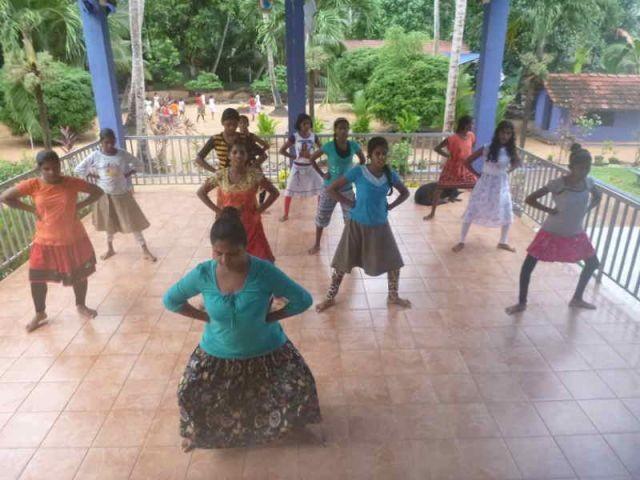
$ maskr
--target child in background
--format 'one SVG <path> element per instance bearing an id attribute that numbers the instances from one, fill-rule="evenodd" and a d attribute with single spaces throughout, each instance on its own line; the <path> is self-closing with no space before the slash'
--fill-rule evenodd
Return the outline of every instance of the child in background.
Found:
<path id="1" fill-rule="evenodd" d="M 423 218 L 425 220 L 430 220 L 434 218 L 442 190 L 449 188 L 460 189 L 472 189 L 475 185 L 476 179 L 473 173 L 466 167 L 464 162 L 472 153 L 476 138 L 472 131 L 473 127 L 473 118 L 469 116 L 463 116 L 458 121 L 456 132 L 448 137 L 435 147 L 436 152 L 447 159 L 439 178 L 438 183 L 438 187 L 435 192 L 432 206 L 431 213 Z"/>
<path id="2" fill-rule="evenodd" d="M 57 154 L 50 150 L 44 150 L 37 153 L 36 160 L 40 176 L 22 181 L 0 194 L 0 203 L 4 203 L 10 207 L 31 213 L 36 217 L 34 238 L 30 249 L 29 264 L 29 279 L 31 286 L 31 292 L 36 314 L 26 326 L 27 331 L 31 332 L 47 323 L 46 305 L 47 283 L 54 282 L 73 287 L 77 311 L 83 317 L 89 319 L 97 316 L 97 311 L 89 308 L 85 304 L 88 287 L 87 277 L 95 272 L 96 259 L 93 247 L 78 215 L 79 211 L 98 200 L 103 193 L 99 187 L 77 178 L 62 175 L 60 160 Z M 90 195 L 85 199 L 78 202 L 78 195 L 81 191 Z M 24 203 L 20 198 L 30 196 L 34 204 Z"/>
<path id="3" fill-rule="evenodd" d="M 197 110 L 196 124 L 201 118 L 205 122 L 205 107 L 203 97 L 203 95 L 197 94 L 196 93 L 196 97 L 195 101 Z"/>
<path id="4" fill-rule="evenodd" d="M 466 237 L 472 223 L 488 227 L 501 227 L 500 239 L 497 248 L 512 252 L 516 250 L 508 244 L 508 233 L 513 220 L 513 208 L 508 174 L 520 165 L 520 161 L 517 152 L 515 141 L 515 132 L 513 124 L 508 121 L 501 121 L 495 131 L 491 144 L 483 146 L 465 160 L 466 167 L 480 177 L 472 191 L 468 206 L 465 212 L 461 232 L 460 242 L 453 247 L 453 252 L 460 252 L 464 247 Z M 481 177 L 473 168 L 473 162 L 481 156 L 484 158 L 484 167 Z"/>
<path id="5" fill-rule="evenodd" d="M 524 311 L 527 305 L 528 289 L 531 275 L 538 261 L 575 263 L 581 261 L 585 262 L 574 294 L 569 304 L 573 308 L 596 309 L 595 305 L 586 302 L 583 298 L 584 291 L 591 277 L 600 264 L 595 251 L 585 231 L 583 223 L 587 212 L 600 202 L 601 194 L 596 187 L 593 179 L 588 176 L 592 161 L 590 153 L 578 144 L 572 144 L 569 162 L 569 174 L 552 180 L 545 186 L 529 195 L 526 200 L 527 204 L 549 214 L 544 223 L 527 250 L 528 254 L 522 266 L 520 277 L 519 303 L 505 309 L 508 315 Z M 540 203 L 539 199 L 550 193 L 556 206 L 551 208 Z"/>
<path id="6" fill-rule="evenodd" d="M 329 224 L 334 210 L 338 202 L 328 193 L 326 188 L 352 168 L 353 164 L 353 156 L 357 155 L 361 165 L 365 164 L 366 159 L 357 142 L 348 140 L 350 125 L 346 118 L 339 118 L 334 121 L 334 137 L 333 141 L 326 143 L 318 150 L 308 157 L 313 167 L 324 180 L 325 187 L 319 198 L 316 219 L 316 232 L 315 243 L 308 253 L 315 254 L 320 250 L 320 244 L 323 231 Z M 352 185 L 348 183 L 340 193 L 350 201 L 355 201 Z M 323 155 L 327 155 L 328 163 L 328 169 L 326 173 L 319 168 L 316 161 Z M 349 219 L 349 206 L 345 203 L 340 203 L 344 221 Z"/>
<path id="7" fill-rule="evenodd" d="M 399 297 L 399 276 L 403 261 L 388 220 L 388 212 L 404 202 L 409 196 L 409 192 L 396 172 L 391 170 L 387 163 L 388 143 L 383 137 L 374 137 L 368 142 L 367 151 L 371 163 L 354 167 L 331 184 L 327 191 L 338 202 L 345 203 L 351 208 L 350 219 L 346 223 L 332 262 L 333 271 L 330 286 L 324 301 L 315 306 L 318 312 L 324 311 L 335 304 L 335 298 L 345 274 L 350 272 L 355 267 L 361 267 L 368 276 L 377 276 L 387 272 L 388 280 L 388 296 L 387 303 L 404 307 L 411 307 L 410 301 Z M 355 202 L 341 193 L 349 182 L 356 185 L 356 198 Z M 391 203 L 386 202 L 395 187 L 399 192 L 399 196 Z"/>
<path id="8" fill-rule="evenodd" d="M 292 197 L 311 197 L 319 195 L 323 190 L 323 179 L 312 166 L 309 158 L 321 145 L 318 138 L 312 131 L 312 118 L 303 112 L 298 117 L 295 124 L 296 131 L 290 136 L 280 149 L 279 153 L 284 156 L 293 160 L 286 187 L 284 205 L 284 214 L 279 221 L 283 222 L 288 220 Z M 289 153 L 290 147 L 294 147 L 294 154 Z"/>
<path id="9" fill-rule="evenodd" d="M 155 262 L 156 258 L 149 250 L 143 235 L 142 231 L 148 228 L 150 224 L 134 198 L 131 186 L 131 176 L 136 173 L 137 158 L 125 151 L 115 147 L 116 141 L 115 133 L 112 129 L 106 128 L 100 131 L 100 150 L 95 151 L 78 164 L 74 172 L 78 176 L 88 178 L 96 178 L 98 185 L 105 193 L 94 206 L 92 216 L 92 222 L 97 231 L 106 231 L 108 250 L 100 257 L 103 261 L 116 254 L 113 245 L 113 240 L 116 233 L 132 233 L 142 250 L 144 259 Z"/>
<path id="10" fill-rule="evenodd" d="M 184 99 L 182 98 L 181 98 L 178 103 L 179 111 L 179 116 L 181 119 L 185 117 L 186 111 L 186 104 Z"/>
<path id="11" fill-rule="evenodd" d="M 248 102 L 251 116 L 251 121 L 255 121 L 255 117 L 257 109 L 256 98 L 252 95 L 251 95 Z"/>
<path id="12" fill-rule="evenodd" d="M 215 98 L 213 95 L 209 97 L 208 104 L 208 108 L 211 115 L 211 119 L 214 120 L 215 118 L 215 114 L 217 110 L 217 107 L 215 102 Z"/>
<path id="13" fill-rule="evenodd" d="M 267 240 L 261 220 L 261 214 L 274 203 L 279 195 L 277 188 L 263 175 L 261 170 L 248 162 L 247 145 L 241 140 L 236 140 L 229 151 L 230 163 L 229 168 L 221 169 L 201 186 L 197 193 L 200 200 L 218 216 L 225 207 L 234 207 L 239 210 L 241 220 L 246 231 L 248 240 L 247 253 L 274 263 L 275 258 Z M 269 194 L 263 203 L 258 205 L 256 201 L 256 194 L 258 189 L 262 189 Z M 217 188 L 217 203 L 212 202 L 208 195 L 212 190 Z"/>

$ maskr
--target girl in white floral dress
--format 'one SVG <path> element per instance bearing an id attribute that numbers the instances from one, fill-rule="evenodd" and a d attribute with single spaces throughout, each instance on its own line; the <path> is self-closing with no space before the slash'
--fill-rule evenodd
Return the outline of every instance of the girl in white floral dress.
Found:
<path id="1" fill-rule="evenodd" d="M 515 145 L 515 132 L 513 124 L 508 121 L 502 121 L 496 129 L 491 144 L 483 146 L 466 159 L 465 164 L 471 171 L 477 174 L 472 165 L 476 159 L 483 157 L 484 161 L 482 173 L 471 193 L 469 203 L 463 217 L 460 241 L 453 248 L 453 252 L 459 252 L 464 248 L 467 235 L 472 223 L 488 227 L 500 227 L 501 231 L 500 238 L 497 248 L 512 252 L 516 250 L 508 244 L 508 232 L 513 220 L 512 205 L 508 174 L 519 166 L 520 162 Z"/>

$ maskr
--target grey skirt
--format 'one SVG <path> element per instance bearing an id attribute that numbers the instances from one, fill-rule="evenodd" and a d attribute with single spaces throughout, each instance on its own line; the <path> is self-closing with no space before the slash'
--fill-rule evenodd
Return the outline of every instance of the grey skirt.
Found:
<path id="1" fill-rule="evenodd" d="M 374 226 L 368 226 L 351 220 L 346 223 L 339 243 L 332 262 L 332 267 L 339 271 L 348 273 L 355 267 L 361 267 L 368 276 L 377 276 L 392 271 L 399 270 L 404 264 L 391 229 L 388 223 Z"/>
<path id="2" fill-rule="evenodd" d="M 134 198 L 132 192 L 119 195 L 103 194 L 94 206 L 92 214 L 92 221 L 97 231 L 105 231 L 109 233 L 129 233 L 141 231 L 151 226 Z"/>

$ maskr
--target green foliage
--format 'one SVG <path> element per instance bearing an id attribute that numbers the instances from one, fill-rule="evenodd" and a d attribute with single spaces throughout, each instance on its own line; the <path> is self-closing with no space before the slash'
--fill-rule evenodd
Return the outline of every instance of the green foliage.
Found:
<path id="1" fill-rule="evenodd" d="M 354 96 L 357 91 L 364 89 L 374 69 L 378 62 L 378 50 L 370 48 L 364 48 L 347 52 L 340 57 L 333 65 L 332 69 L 336 74 L 336 80 L 339 86 L 340 91 L 349 101 L 353 101 Z"/>
<path id="2" fill-rule="evenodd" d="M 185 83 L 185 86 L 188 90 L 196 92 L 218 90 L 223 88 L 223 84 L 219 78 L 215 73 L 209 72 L 200 72 L 195 80 L 191 80 Z"/>
<path id="3" fill-rule="evenodd" d="M 371 114 L 369 110 L 370 107 L 362 89 L 354 94 L 353 108 L 356 118 L 351 127 L 352 132 L 357 133 L 369 133 L 371 129 L 370 125 L 371 119 Z"/>
<path id="4" fill-rule="evenodd" d="M 405 133 L 413 133 L 419 130 L 421 120 L 419 116 L 413 113 L 406 110 L 403 110 L 396 118 L 396 122 L 398 131 Z"/>
<path id="5" fill-rule="evenodd" d="M 251 86 L 251 90 L 262 95 L 272 95 L 270 79 L 266 71 L 261 78 L 252 82 Z M 285 66 L 278 65 L 275 67 L 276 81 L 278 89 L 281 93 L 287 93 L 287 71 Z"/>
<path id="6" fill-rule="evenodd" d="M 365 95 L 371 104 L 371 111 L 376 117 L 385 122 L 392 123 L 396 118 L 398 112 L 403 110 L 420 117 L 427 126 L 439 126 L 443 115 L 448 71 L 448 62 L 445 58 L 427 57 L 422 56 L 400 68 L 393 62 L 382 63 L 376 67 L 365 90 Z"/>
<path id="7" fill-rule="evenodd" d="M 411 152 L 411 144 L 409 141 L 403 140 L 392 145 L 388 156 L 393 169 L 403 176 L 409 173 L 410 168 L 409 165 L 409 159 Z"/>
<path id="8" fill-rule="evenodd" d="M 502 121 L 505 117 L 508 106 L 513 102 L 515 96 L 510 94 L 502 94 L 498 100 L 498 104 L 496 113 L 496 117 L 495 121 L 496 125 Z"/>
<path id="9" fill-rule="evenodd" d="M 264 113 L 259 113 L 257 117 L 257 125 L 258 135 L 263 136 L 268 136 L 275 135 L 278 122 L 270 117 Z"/>
<path id="10" fill-rule="evenodd" d="M 54 136 L 63 127 L 70 127 L 73 131 L 82 132 L 90 127 L 95 116 L 95 110 L 90 75 L 83 69 L 67 66 L 59 62 L 52 61 L 47 67 L 49 72 L 44 81 L 43 86 L 45 102 L 48 108 L 49 122 Z M 0 112 L 0 118 L 11 130 L 15 134 L 22 134 L 29 133 L 36 140 L 42 140 L 42 135 L 38 119 L 37 105 L 34 98 L 28 91 L 29 82 L 16 82 L 6 64 L 0 73 L 0 87 L 4 95 L 4 104 Z"/>
<path id="11" fill-rule="evenodd" d="M 180 61 L 180 56 L 179 52 L 170 39 L 165 37 L 157 39 L 149 44 L 148 55 L 148 65 L 154 84 L 169 87 L 179 85 L 183 80 L 183 76 L 179 69 Z"/>
<path id="12" fill-rule="evenodd" d="M 595 155 L 594 158 L 594 165 L 598 166 L 602 166 L 607 164 L 606 163 L 603 155 Z"/>
<path id="13" fill-rule="evenodd" d="M 319 134 L 325 131 L 325 124 L 317 115 L 313 120 L 313 124 L 312 129 L 314 133 Z"/>
<path id="14" fill-rule="evenodd" d="M 26 159 L 19 162 L 9 162 L 4 160 L 0 160 L 0 183 L 4 182 L 12 178 L 27 172 L 33 170 L 35 166 L 35 163 Z"/>
<path id="15" fill-rule="evenodd" d="M 616 165 L 609 165 L 607 166 L 593 166 L 591 170 L 590 174 L 607 184 L 627 193 L 635 196 L 640 199 L 640 186 L 637 182 L 635 170 L 633 168 Z"/>

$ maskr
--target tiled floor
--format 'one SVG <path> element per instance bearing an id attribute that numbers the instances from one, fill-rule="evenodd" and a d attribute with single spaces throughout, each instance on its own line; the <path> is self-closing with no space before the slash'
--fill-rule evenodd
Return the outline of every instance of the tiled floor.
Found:
<path id="1" fill-rule="evenodd" d="M 311 311 L 285 322 L 286 331 L 305 356 L 316 377 L 323 409 L 326 445 L 289 445 L 270 448 L 180 452 L 175 387 L 187 358 L 198 341 L 201 325 L 164 311 L 159 298 L 168 286 L 209 253 L 206 230 L 212 218 L 198 202 L 191 187 L 143 190 L 138 196 L 153 225 L 146 237 L 161 259 L 154 265 L 142 262 L 132 238 L 117 238 L 118 255 L 100 266 L 90 283 L 90 304 L 98 306 L 101 316 L 90 322 L 81 321 L 74 313 L 71 290 L 53 286 L 49 298 L 50 325 L 28 336 L 22 327 L 32 312 L 24 268 L 0 283 L 0 479 L 51 479 L 329 479 L 640 478 L 640 306 L 613 287 L 590 288 L 588 296 L 601 307 L 597 312 L 574 312 L 565 305 L 577 280 L 575 267 L 542 264 L 534 274 L 530 310 L 518 318 L 507 318 L 502 309 L 515 300 L 517 274 L 532 230 L 518 221 L 512 235 L 518 254 L 495 250 L 497 230 L 472 229 L 465 252 L 453 254 L 450 249 L 457 237 L 463 204 L 443 207 L 434 223 L 422 223 L 423 211 L 409 202 L 390 216 L 407 265 L 402 271 L 401 290 L 415 305 L 410 311 L 388 310 L 385 304 L 386 281 L 354 274 L 346 280 L 336 308 L 321 316 Z M 320 298 L 327 286 L 330 260 L 341 230 L 337 213 L 318 257 L 305 254 L 313 239 L 313 201 L 294 202 L 291 221 L 284 226 L 277 222 L 280 204 L 264 219 L 280 266 Z M 103 238 L 93 236 L 97 250 L 103 249 Z"/>

